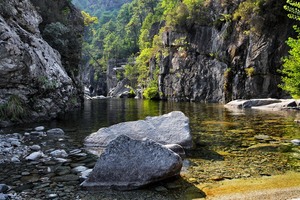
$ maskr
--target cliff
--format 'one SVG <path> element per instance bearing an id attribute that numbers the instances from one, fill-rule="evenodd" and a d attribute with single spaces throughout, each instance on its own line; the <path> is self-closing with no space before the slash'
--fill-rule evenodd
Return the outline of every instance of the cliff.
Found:
<path id="1" fill-rule="evenodd" d="M 160 58 L 153 61 L 159 66 L 159 91 L 163 99 L 194 101 L 219 102 L 226 102 L 235 99 L 262 98 L 272 97 L 273 98 L 281 98 L 286 95 L 277 87 L 281 80 L 280 75 L 278 71 L 281 67 L 281 57 L 286 55 L 288 50 L 285 41 L 292 32 L 292 24 L 286 16 L 283 6 L 285 2 L 273 0 L 260 1 L 260 4 L 254 4 L 254 1 L 242 0 L 235 0 L 233 1 L 206 1 L 208 2 L 203 9 L 203 13 L 197 22 L 193 21 L 189 21 L 177 26 L 171 30 L 166 30 L 162 35 L 164 47 L 163 52 Z M 251 8 L 251 1 L 256 7 Z M 248 2 L 243 7 L 243 2 Z"/>
<path id="2" fill-rule="evenodd" d="M 63 1 L 32 1 L 2 0 L 0 4 L 0 112 L 0 127 L 8 125 L 12 122 L 24 122 L 49 119 L 56 117 L 58 113 L 68 111 L 79 105 L 81 101 L 81 93 L 76 82 L 74 73 L 78 68 L 80 56 L 80 40 L 83 27 L 83 19 L 67 0 Z M 49 39 L 46 35 L 52 32 L 53 35 Z M 46 5 L 46 7 L 36 7 L 39 5 Z M 76 38 L 71 34 L 76 32 Z M 64 35 L 59 42 L 60 35 Z M 73 37 L 69 40 L 65 39 L 69 37 Z M 49 41 L 47 43 L 44 37 Z"/>

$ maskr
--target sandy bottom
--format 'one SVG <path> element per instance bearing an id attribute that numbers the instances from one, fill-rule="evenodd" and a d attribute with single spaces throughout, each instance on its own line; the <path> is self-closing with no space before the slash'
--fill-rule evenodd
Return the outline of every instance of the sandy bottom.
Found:
<path id="1" fill-rule="evenodd" d="M 212 184 L 202 184 L 196 186 L 208 195 L 204 199 L 213 200 L 217 199 L 220 200 L 300 200 L 300 173 L 292 172 L 288 172 L 287 174 L 267 177 L 247 179 L 227 180 Z"/>

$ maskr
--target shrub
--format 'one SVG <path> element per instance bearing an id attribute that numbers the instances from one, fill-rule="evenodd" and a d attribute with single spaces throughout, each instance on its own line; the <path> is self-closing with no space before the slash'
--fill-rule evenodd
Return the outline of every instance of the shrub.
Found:
<path id="1" fill-rule="evenodd" d="M 157 86 L 151 86 L 153 87 L 149 87 L 144 90 L 143 94 L 143 98 L 148 99 L 154 99 L 152 100 L 156 99 L 159 99 L 159 95 L 158 88 Z"/>
<path id="2" fill-rule="evenodd" d="M 27 115 L 28 117 L 28 109 L 25 103 L 19 96 L 15 95 L 11 95 L 8 101 L 0 106 L 0 119 L 18 121 L 24 119 Z"/>

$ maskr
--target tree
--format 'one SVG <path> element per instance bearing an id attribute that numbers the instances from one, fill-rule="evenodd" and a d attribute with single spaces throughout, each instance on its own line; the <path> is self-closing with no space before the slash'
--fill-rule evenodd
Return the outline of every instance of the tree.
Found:
<path id="1" fill-rule="evenodd" d="M 284 90 L 287 91 L 294 98 L 300 98 L 300 31 L 299 27 L 295 25 L 294 28 L 295 30 L 298 34 L 297 38 L 288 38 L 287 43 L 290 48 L 289 54 L 288 56 L 283 58 L 283 69 L 280 71 L 283 75 L 282 79 L 283 83 L 279 86 Z M 285 10 L 289 11 L 288 17 L 296 20 L 300 21 L 300 2 L 295 2 L 291 0 L 287 0 L 287 5 L 284 6 Z"/>

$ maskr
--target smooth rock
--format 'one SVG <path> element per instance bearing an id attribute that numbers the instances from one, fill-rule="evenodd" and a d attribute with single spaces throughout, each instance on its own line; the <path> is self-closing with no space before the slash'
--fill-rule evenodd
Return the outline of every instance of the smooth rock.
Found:
<path id="1" fill-rule="evenodd" d="M 88 170 L 88 168 L 84 166 L 78 166 L 72 169 L 72 171 L 76 173 L 80 173 L 84 171 Z"/>
<path id="2" fill-rule="evenodd" d="M 15 156 L 11 158 L 11 162 L 15 163 L 19 163 L 20 161 L 19 157 Z"/>
<path id="3" fill-rule="evenodd" d="M 68 155 L 65 150 L 55 150 L 51 152 L 50 155 L 57 158 L 64 158 L 68 157 Z"/>
<path id="4" fill-rule="evenodd" d="M 6 192 L 10 189 L 9 188 L 6 184 L 0 184 L 0 193 Z"/>
<path id="5" fill-rule="evenodd" d="M 0 200 L 8 200 L 9 198 L 10 197 L 6 194 L 0 193 Z"/>
<path id="6" fill-rule="evenodd" d="M 290 141 L 292 142 L 291 143 L 297 146 L 300 146 L 300 139 L 294 139 Z"/>
<path id="7" fill-rule="evenodd" d="M 51 129 L 46 132 L 48 136 L 61 136 L 65 134 L 63 130 L 59 128 L 53 128 L 55 129 Z"/>
<path id="8" fill-rule="evenodd" d="M 30 155 L 25 158 L 26 160 L 35 161 L 33 160 L 38 160 L 38 159 L 43 157 L 46 156 L 42 153 L 44 152 L 39 151 L 38 152 L 34 152 L 30 154 Z"/>
<path id="9" fill-rule="evenodd" d="M 43 126 L 39 126 L 34 128 L 36 132 L 37 131 L 44 131 L 45 129 L 45 127 Z"/>
<path id="10" fill-rule="evenodd" d="M 92 171 L 94 169 L 88 169 L 80 173 L 80 177 L 84 179 L 87 179 L 89 175 Z"/>
<path id="11" fill-rule="evenodd" d="M 155 117 L 148 117 L 144 120 L 134 121 L 121 123 L 111 126 L 107 128 L 101 128 L 96 132 L 85 138 L 85 145 L 88 147 L 98 147 L 102 148 L 107 146 L 110 142 L 116 138 L 121 135 L 126 135 L 134 139 L 141 140 L 147 138 L 164 145 L 167 144 L 178 144 L 185 148 L 190 149 L 193 145 L 192 140 L 192 136 L 190 130 L 189 123 L 189 119 L 182 112 L 178 111 L 174 111 L 172 112 L 161 116 Z"/>
<path id="12" fill-rule="evenodd" d="M 40 131 L 32 131 L 31 130 L 30 135 L 35 136 L 43 136 L 44 134 L 44 132 Z"/>
<path id="13" fill-rule="evenodd" d="M 256 135 L 253 137 L 257 140 L 271 140 L 271 137 L 267 135 L 259 134 L 261 135 Z"/>
<path id="14" fill-rule="evenodd" d="M 37 145 L 34 145 L 30 146 L 30 149 L 34 151 L 38 151 L 41 150 L 41 146 Z"/>
<path id="15" fill-rule="evenodd" d="M 98 160 L 93 170 L 89 176 L 81 185 L 81 186 L 89 188 L 108 188 L 124 190 L 129 190 L 134 189 L 159 181 L 175 176 L 179 174 L 182 166 L 182 160 L 179 155 L 167 148 L 149 139 L 141 140 L 132 139 L 125 135 L 121 135 L 111 142 L 109 144 Z"/>

